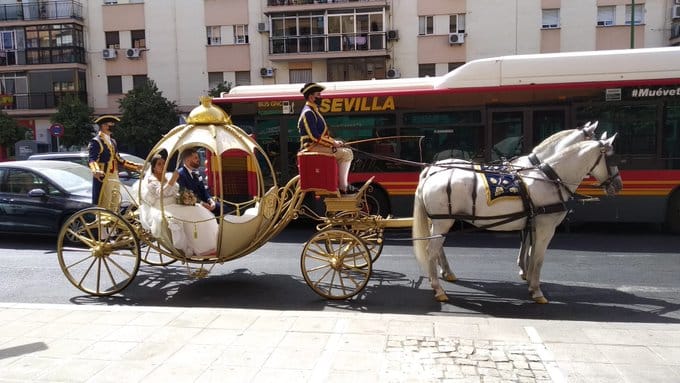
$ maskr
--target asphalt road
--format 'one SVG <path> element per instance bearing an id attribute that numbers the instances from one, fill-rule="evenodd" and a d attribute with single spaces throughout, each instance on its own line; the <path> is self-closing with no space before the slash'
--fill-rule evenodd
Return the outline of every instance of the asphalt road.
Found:
<path id="1" fill-rule="evenodd" d="M 529 300 L 525 283 L 518 278 L 515 261 L 519 243 L 518 236 L 512 233 L 451 233 L 445 249 L 450 263 L 460 280 L 454 284 L 443 282 L 451 301 L 441 304 L 435 301 L 429 283 L 415 261 L 410 242 L 397 240 L 409 236 L 408 232 L 388 231 L 385 249 L 376 264 L 369 284 L 359 296 L 347 301 L 328 301 L 315 294 L 305 283 L 300 271 L 300 254 L 306 240 L 314 233 L 310 225 L 297 225 L 289 228 L 278 237 L 251 255 L 215 267 L 207 278 L 199 280 L 189 279 L 185 265 L 178 264 L 167 267 L 143 266 L 131 284 L 119 295 L 102 298 L 85 295 L 70 284 L 61 272 L 56 256 L 56 239 L 30 236 L 0 235 L 0 302 L 63 303 L 97 305 L 129 305 L 227 307 L 252 309 L 333 310 L 390 313 L 444 315 L 475 315 L 499 317 L 658 323 L 680 323 L 680 237 L 639 228 L 602 226 L 581 228 L 574 232 L 559 232 L 551 244 L 543 266 L 542 289 L 550 301 L 549 305 L 538 305 Z"/>

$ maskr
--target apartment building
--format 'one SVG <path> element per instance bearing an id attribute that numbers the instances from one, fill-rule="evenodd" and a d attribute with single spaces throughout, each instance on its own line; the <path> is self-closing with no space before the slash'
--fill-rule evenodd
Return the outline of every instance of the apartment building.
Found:
<path id="1" fill-rule="evenodd" d="M 50 117 L 63 93 L 76 93 L 86 99 L 98 114 L 118 112 L 118 101 L 128 91 L 148 78 L 154 80 L 167 98 L 173 100 L 186 112 L 197 105 L 198 97 L 224 81 L 233 85 L 291 83 L 427 76 L 441 75 L 470 60 L 501 55 L 629 48 L 680 45 L 680 0 L 636 0 L 635 5 L 625 0 L 202 0 L 91 0 L 82 2 L 65 0 L 20 1 L 0 0 L 0 103 L 7 112 L 35 131 L 36 140 L 56 145 L 48 131 Z"/>

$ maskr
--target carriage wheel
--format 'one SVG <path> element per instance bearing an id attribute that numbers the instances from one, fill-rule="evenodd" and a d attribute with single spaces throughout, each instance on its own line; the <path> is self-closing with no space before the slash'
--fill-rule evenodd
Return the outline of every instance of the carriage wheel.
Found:
<path id="1" fill-rule="evenodd" d="M 356 235 L 348 231 L 339 229 L 329 229 L 317 233 L 306 243 L 301 255 L 301 270 L 306 283 L 318 294 L 328 299 L 347 299 L 357 294 L 367 285 L 372 269 L 369 252 L 363 241 Z"/>
<path id="2" fill-rule="evenodd" d="M 140 260 L 139 242 L 131 225 L 119 215 L 108 210 L 100 208 L 87 208 L 76 213 L 66 220 L 59 234 L 57 248 L 57 254 L 61 268 L 69 281 L 76 287 L 82 291 L 92 295 L 103 296 L 111 295 L 119 292 L 129 285 L 138 271 Z"/>
<path id="3" fill-rule="evenodd" d="M 384 243 L 383 237 L 384 233 L 384 228 L 376 226 L 364 229 L 356 229 L 350 224 L 338 225 L 338 228 L 351 232 L 361 238 L 364 242 L 370 254 L 371 263 L 375 263 L 381 254 L 383 249 Z M 352 218 L 357 213 L 351 212 L 341 212 L 334 217 L 339 218 L 345 218 L 347 217 Z M 359 219 L 367 217 L 371 214 L 363 211 L 358 211 Z"/>
<path id="4" fill-rule="evenodd" d="M 153 238 L 143 239 L 140 245 L 141 261 L 147 264 L 155 266 L 167 266 L 176 262 L 178 260 L 172 257 L 172 252 L 166 248 Z"/>

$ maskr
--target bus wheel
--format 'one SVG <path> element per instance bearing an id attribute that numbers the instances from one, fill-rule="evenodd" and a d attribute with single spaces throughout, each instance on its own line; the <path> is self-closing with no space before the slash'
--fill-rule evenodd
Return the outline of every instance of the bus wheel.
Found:
<path id="1" fill-rule="evenodd" d="M 680 234 L 680 191 L 677 191 L 670 197 L 667 210 L 667 224 L 670 232 L 677 234 Z"/>
<path id="2" fill-rule="evenodd" d="M 379 215 L 383 217 L 387 217 L 391 213 L 388 200 L 386 196 L 383 191 L 374 187 L 370 187 L 366 194 L 367 205 L 364 210 L 370 215 Z"/>

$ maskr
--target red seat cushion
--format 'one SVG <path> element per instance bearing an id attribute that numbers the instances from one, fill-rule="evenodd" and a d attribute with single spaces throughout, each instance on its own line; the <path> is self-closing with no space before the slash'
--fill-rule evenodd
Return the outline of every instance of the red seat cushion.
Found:
<path id="1" fill-rule="evenodd" d="M 311 152 L 300 152 L 297 156 L 297 161 L 300 178 L 300 187 L 302 191 L 324 191 L 332 193 L 337 193 L 338 189 L 338 172 L 337 163 L 335 157 L 330 154 Z"/>

